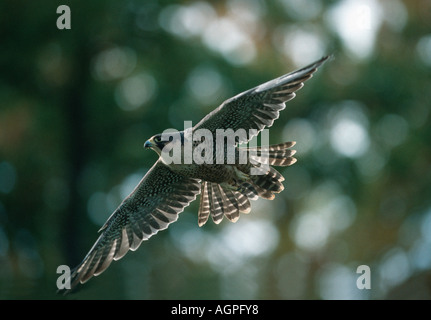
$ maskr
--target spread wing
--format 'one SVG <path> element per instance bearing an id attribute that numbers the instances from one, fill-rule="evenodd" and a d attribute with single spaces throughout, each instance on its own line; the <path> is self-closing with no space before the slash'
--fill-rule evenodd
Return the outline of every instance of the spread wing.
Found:
<path id="1" fill-rule="evenodd" d="M 305 81 L 311 78 L 313 74 L 330 56 L 327 56 L 301 69 L 282 76 L 239 94 L 225 101 L 217 108 L 202 119 L 192 130 L 206 129 L 211 131 L 215 135 L 217 129 L 232 129 L 236 131 L 239 129 L 245 129 L 247 133 L 247 137 L 239 136 L 237 142 L 241 143 L 246 142 L 256 135 L 266 127 L 270 127 L 279 116 L 279 112 L 285 108 L 285 103 L 295 97 L 295 92 L 302 88 Z M 253 133 L 249 135 L 249 129 L 256 129 Z"/>
<path id="2" fill-rule="evenodd" d="M 120 260 L 129 250 L 136 250 L 144 239 L 146 240 L 159 231 L 167 228 L 169 224 L 177 220 L 178 216 L 196 197 L 200 192 L 200 180 L 191 179 L 173 172 L 159 159 L 147 173 L 134 190 L 120 205 L 110 217 L 101 229 L 101 234 L 89 252 L 78 266 L 71 272 L 71 290 L 79 283 L 84 283 L 92 277 L 101 274 L 110 265 L 113 260 Z"/>

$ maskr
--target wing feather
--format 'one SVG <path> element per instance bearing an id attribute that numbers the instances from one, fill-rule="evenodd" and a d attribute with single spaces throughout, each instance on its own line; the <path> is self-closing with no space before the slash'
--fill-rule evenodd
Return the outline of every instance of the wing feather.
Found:
<path id="1" fill-rule="evenodd" d="M 97 276 L 107 269 L 113 260 L 119 260 L 130 250 L 136 250 L 143 241 L 148 239 L 159 231 L 167 228 L 169 224 L 177 220 L 178 216 L 196 197 L 200 192 L 200 180 L 188 178 L 173 172 L 159 160 L 154 165 L 147 173 L 130 195 L 125 199 L 109 218 L 101 230 L 101 234 L 81 263 L 71 273 L 71 290 L 78 284 L 86 282 L 93 276 Z"/>
<path id="2" fill-rule="evenodd" d="M 285 103 L 295 97 L 295 92 L 302 88 L 306 80 L 310 79 L 316 71 L 330 56 L 326 56 L 315 62 L 303 68 L 267 82 L 237 95 L 225 101 L 217 108 L 202 119 L 192 130 L 206 129 L 215 134 L 217 129 L 232 129 L 235 131 L 239 129 L 244 129 L 247 131 L 255 128 L 255 132 L 249 132 L 246 138 L 241 137 L 239 143 L 247 142 L 265 128 L 273 125 L 274 120 L 278 119 L 280 111 L 285 108 Z"/>

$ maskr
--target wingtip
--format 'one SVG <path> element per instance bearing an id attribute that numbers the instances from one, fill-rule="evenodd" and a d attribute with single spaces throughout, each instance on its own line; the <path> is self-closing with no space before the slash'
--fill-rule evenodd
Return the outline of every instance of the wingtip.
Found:
<path id="1" fill-rule="evenodd" d="M 330 54 L 325 56 L 324 56 L 318 60 L 313 63 L 312 65 L 313 65 L 317 68 L 324 64 L 325 62 L 334 60 L 335 58 L 334 59 L 334 54 Z"/>
<path id="2" fill-rule="evenodd" d="M 329 61 L 327 62 L 334 60 L 335 60 L 335 56 L 332 52 L 331 54 L 329 54 L 321 58 L 320 61 L 323 63 Z"/>

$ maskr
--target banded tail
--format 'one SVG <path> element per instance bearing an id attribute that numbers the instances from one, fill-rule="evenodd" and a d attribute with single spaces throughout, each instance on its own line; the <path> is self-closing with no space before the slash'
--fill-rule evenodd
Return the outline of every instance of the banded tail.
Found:
<path id="1" fill-rule="evenodd" d="M 241 175 L 249 178 L 241 180 L 240 187 L 236 190 L 232 190 L 214 182 L 203 181 L 201 187 L 201 194 L 198 218 L 198 222 L 199 226 L 203 226 L 207 221 L 210 215 L 215 224 L 220 223 L 224 216 L 232 222 L 236 222 L 239 218 L 241 213 L 249 213 L 251 209 L 251 205 L 249 200 L 257 200 L 258 197 L 271 200 L 275 198 L 275 194 L 281 192 L 284 188 L 283 184 L 284 178 L 273 166 L 289 166 L 295 163 L 296 159 L 293 156 L 297 151 L 288 149 L 295 145 L 295 142 L 286 142 L 280 144 L 263 147 L 247 148 L 251 165 L 246 172 L 240 171 Z M 250 174 L 251 168 L 255 169 L 259 174 Z"/>

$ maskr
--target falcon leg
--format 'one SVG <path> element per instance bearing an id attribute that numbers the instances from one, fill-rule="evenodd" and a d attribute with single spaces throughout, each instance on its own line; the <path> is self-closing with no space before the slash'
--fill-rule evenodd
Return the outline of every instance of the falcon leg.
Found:
<path id="1" fill-rule="evenodd" d="M 239 191 L 240 186 L 239 185 L 238 186 L 236 181 L 232 181 L 228 182 L 224 182 L 220 184 L 224 190 L 237 191 Z"/>
<path id="2" fill-rule="evenodd" d="M 249 175 L 241 171 L 235 167 L 234 166 L 234 170 L 236 175 L 239 179 L 241 181 L 248 181 L 250 177 Z"/>
<path id="3" fill-rule="evenodd" d="M 241 185 L 242 183 L 250 180 L 250 176 L 247 174 L 241 171 L 235 167 L 233 167 L 233 169 L 235 173 L 234 177 L 227 182 L 222 183 L 220 184 L 225 190 L 236 191 L 240 191 L 241 189 Z"/>

